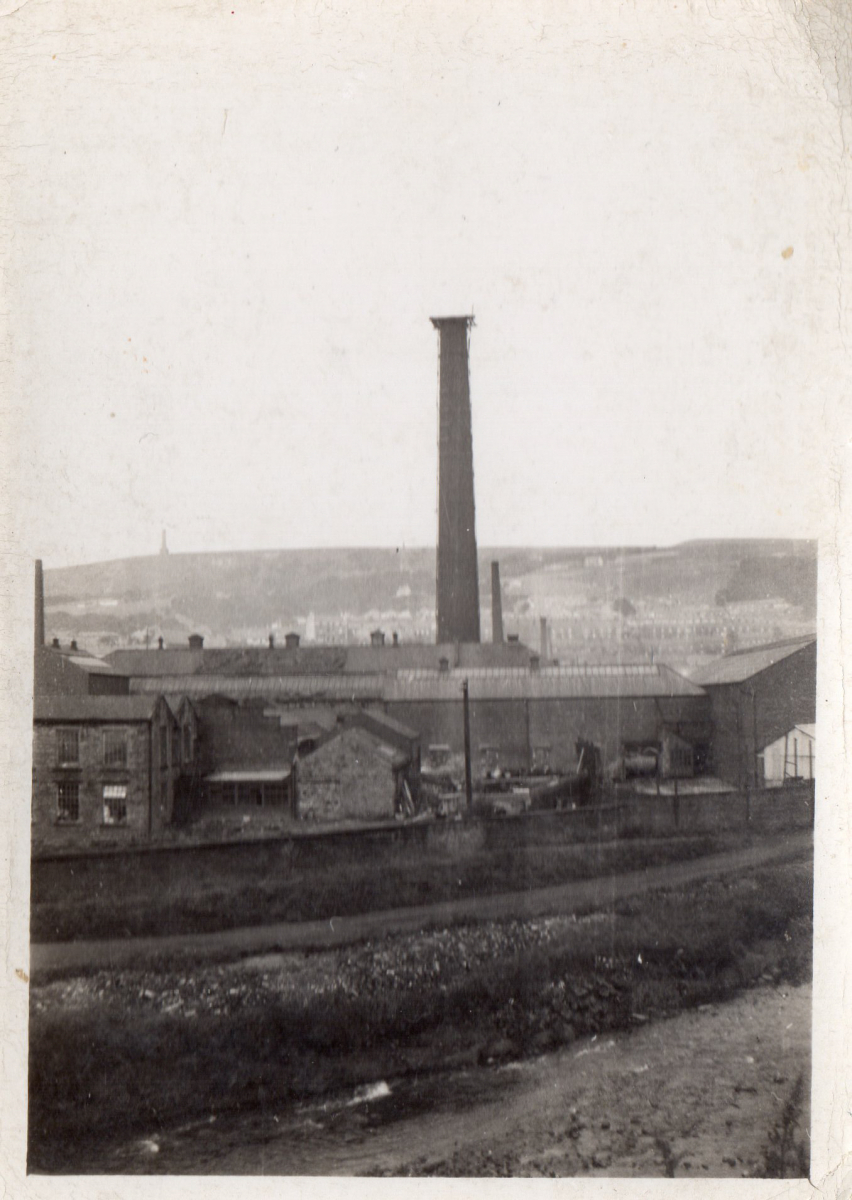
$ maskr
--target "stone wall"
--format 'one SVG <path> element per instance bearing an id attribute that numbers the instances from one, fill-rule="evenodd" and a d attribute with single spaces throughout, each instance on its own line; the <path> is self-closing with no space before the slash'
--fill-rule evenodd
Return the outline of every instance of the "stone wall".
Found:
<path id="1" fill-rule="evenodd" d="M 395 810 L 396 784 L 392 765 L 377 753 L 375 739 L 363 729 L 349 728 L 337 734 L 299 762 L 297 770 L 297 810 L 299 818 L 320 821 L 332 821 L 344 819 L 376 820 L 393 818 Z"/>

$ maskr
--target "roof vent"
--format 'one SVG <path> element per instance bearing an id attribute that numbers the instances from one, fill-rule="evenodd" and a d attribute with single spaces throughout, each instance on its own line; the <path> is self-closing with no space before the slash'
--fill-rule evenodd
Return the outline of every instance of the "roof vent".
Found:
<path id="1" fill-rule="evenodd" d="M 300 637 L 298 633 L 290 632 L 285 635 L 285 647 L 288 649 L 298 649 L 300 642 Z"/>
<path id="2" fill-rule="evenodd" d="M 188 640 L 189 648 L 192 650 L 199 650 L 203 649 L 203 636 L 196 634 L 190 634 Z"/>

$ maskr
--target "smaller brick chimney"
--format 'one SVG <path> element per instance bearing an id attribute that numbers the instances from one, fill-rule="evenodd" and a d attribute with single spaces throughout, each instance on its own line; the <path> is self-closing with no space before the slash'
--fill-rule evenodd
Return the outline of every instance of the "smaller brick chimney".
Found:
<path id="1" fill-rule="evenodd" d="M 296 649 L 299 647 L 300 641 L 300 637 L 298 633 L 294 632 L 285 633 L 285 648 L 289 650 Z"/>
<path id="2" fill-rule="evenodd" d="M 385 634 L 380 628 L 371 632 L 370 637 L 372 646 L 383 646 L 385 643 Z"/>
<path id="3" fill-rule="evenodd" d="M 196 634 L 191 634 L 188 639 L 189 648 L 192 650 L 202 650 L 204 641 L 203 636 Z"/>

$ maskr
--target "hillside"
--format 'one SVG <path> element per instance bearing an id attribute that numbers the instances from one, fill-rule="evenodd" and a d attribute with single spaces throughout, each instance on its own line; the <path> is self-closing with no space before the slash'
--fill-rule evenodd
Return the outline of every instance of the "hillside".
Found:
<path id="1" fill-rule="evenodd" d="M 435 550 L 430 548 L 379 549 L 352 548 L 159 555 L 45 570 L 48 636 L 75 637 L 97 652 L 116 645 L 137 644 L 160 635 L 173 645 L 194 629 L 206 635 L 210 644 L 265 640 L 269 631 L 298 630 L 311 641 L 363 641 L 376 624 L 409 640 L 431 640 L 434 634 Z M 620 655 L 628 642 L 631 658 L 669 649 L 668 661 L 706 657 L 734 644 L 746 644 L 813 630 L 816 604 L 816 544 L 803 541 L 720 541 L 689 542 L 674 547 L 614 548 L 486 548 L 479 555 L 483 637 L 490 635 L 490 561 L 500 560 L 506 627 L 536 645 L 540 615 L 549 618 L 555 654 L 607 659 L 616 636 Z"/>

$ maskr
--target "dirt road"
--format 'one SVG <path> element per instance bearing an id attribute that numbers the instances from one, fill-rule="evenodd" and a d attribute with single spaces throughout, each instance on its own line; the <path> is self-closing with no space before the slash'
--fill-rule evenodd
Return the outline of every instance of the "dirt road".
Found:
<path id="1" fill-rule="evenodd" d="M 678 886 L 714 876 L 796 858 L 812 847 L 812 831 L 798 831 L 769 837 L 761 844 L 700 859 L 534 890 L 383 911 L 321 921 L 254 926 L 215 932 L 163 937 L 33 944 L 30 949 L 30 974 L 54 970 L 109 969 L 167 958 L 227 957 L 273 949 L 308 949 L 340 946 L 391 933 L 404 933 L 471 920 L 499 920 L 571 912 L 575 914 L 608 908 L 615 900 L 657 888 Z"/>
<path id="2" fill-rule="evenodd" d="M 732 1177 L 765 1173 L 764 1153 L 800 1074 L 805 1082 L 797 1126 L 790 1129 L 793 1145 L 805 1147 L 809 1123 L 808 1096 L 811 987 L 767 988 L 755 989 L 726 1004 L 709 1005 L 628 1033 L 579 1041 L 567 1049 L 530 1061 L 450 1072 L 371 1087 L 291 1112 L 258 1112 L 250 1116 L 198 1122 L 157 1137 L 138 1139 L 115 1150 L 96 1167 L 105 1172 L 208 1173 L 316 1175 L 574 1176 L 578 1175 Z"/>

